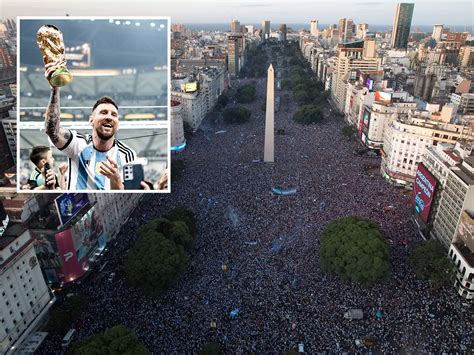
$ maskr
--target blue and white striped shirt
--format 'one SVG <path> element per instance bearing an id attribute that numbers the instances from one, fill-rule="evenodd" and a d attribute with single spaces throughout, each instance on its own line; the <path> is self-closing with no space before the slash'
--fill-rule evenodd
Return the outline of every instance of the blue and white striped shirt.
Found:
<path id="1" fill-rule="evenodd" d="M 71 131 L 71 138 L 61 150 L 68 156 L 69 169 L 68 170 L 68 190 L 110 190 L 110 180 L 99 172 L 100 163 L 107 161 L 106 154 L 116 162 L 120 170 L 123 179 L 123 173 L 122 171 L 123 165 L 133 162 L 136 158 L 136 153 L 130 148 L 115 138 L 113 147 L 107 151 L 101 151 L 96 149 L 93 144 L 91 135 L 84 135 L 75 131 Z"/>

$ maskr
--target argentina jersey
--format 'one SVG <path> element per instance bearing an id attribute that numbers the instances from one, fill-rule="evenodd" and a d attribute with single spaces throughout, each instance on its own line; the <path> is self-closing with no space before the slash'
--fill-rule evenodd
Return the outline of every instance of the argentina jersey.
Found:
<path id="1" fill-rule="evenodd" d="M 75 131 L 71 131 L 71 136 L 69 140 L 61 150 L 68 156 L 69 169 L 68 170 L 68 190 L 110 190 L 110 180 L 100 173 L 100 164 L 107 161 L 107 155 L 117 163 L 123 180 L 123 165 L 133 162 L 136 158 L 136 153 L 130 148 L 115 138 L 113 147 L 107 151 L 101 151 L 96 149 L 93 144 L 91 135 L 84 135 Z"/>

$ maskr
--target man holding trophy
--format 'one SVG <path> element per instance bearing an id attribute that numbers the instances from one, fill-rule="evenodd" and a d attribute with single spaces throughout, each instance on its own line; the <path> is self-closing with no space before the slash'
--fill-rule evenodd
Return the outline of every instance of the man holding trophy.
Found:
<path id="1" fill-rule="evenodd" d="M 45 25 L 40 28 L 37 34 L 37 43 L 43 55 L 43 60 L 45 64 L 45 76 L 51 86 L 51 94 L 45 121 L 45 131 L 54 145 L 69 157 L 68 190 L 123 190 L 124 186 L 122 174 L 123 165 L 131 163 L 136 159 L 136 153 L 129 147 L 115 138 L 119 125 L 118 106 L 110 97 L 101 97 L 94 105 L 88 122 L 92 127 L 92 135 L 85 135 L 61 126 L 60 121 L 60 87 L 65 85 L 72 81 L 72 76 L 67 69 L 62 34 L 58 28 L 52 25 Z"/>

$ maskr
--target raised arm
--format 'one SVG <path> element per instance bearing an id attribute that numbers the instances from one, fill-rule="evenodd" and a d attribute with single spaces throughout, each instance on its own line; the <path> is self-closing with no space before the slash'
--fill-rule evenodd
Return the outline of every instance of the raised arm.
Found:
<path id="1" fill-rule="evenodd" d="M 58 149 L 62 149 L 70 139 L 71 133 L 69 129 L 60 127 L 60 91 L 58 87 L 52 87 L 50 101 L 47 109 L 45 123 L 45 131 L 53 143 Z"/>

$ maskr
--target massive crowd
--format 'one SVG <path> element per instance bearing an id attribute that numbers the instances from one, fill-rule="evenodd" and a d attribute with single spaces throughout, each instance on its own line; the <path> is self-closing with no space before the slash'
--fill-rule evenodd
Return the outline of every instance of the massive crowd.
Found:
<path id="1" fill-rule="evenodd" d="M 135 330 L 147 348 L 156 353 L 196 353 L 205 342 L 218 342 L 225 353 L 282 353 L 303 344 L 305 352 L 321 352 L 364 351 L 364 338 L 372 339 L 373 349 L 382 352 L 462 352 L 473 351 L 472 312 L 450 286 L 433 293 L 427 282 L 416 278 L 408 263 L 409 244 L 420 239 L 410 218 L 409 194 L 406 190 L 394 187 L 366 168 L 375 164 L 379 159 L 355 155 L 358 144 L 341 135 L 342 119 L 335 117 L 328 107 L 324 109 L 325 121 L 304 127 L 291 121 L 297 105 L 283 106 L 275 116 L 275 129 L 283 128 L 285 134 L 275 136 L 275 164 L 262 164 L 265 115 L 261 108 L 266 91 L 265 78 L 257 82 L 257 100 L 247 106 L 252 112 L 251 122 L 239 125 L 205 123 L 189 141 L 186 150 L 179 155 L 185 162 L 185 174 L 174 185 L 171 195 L 155 196 L 137 208 L 117 238 L 117 245 L 111 248 L 106 268 L 76 288 L 88 298 L 87 306 L 76 326 L 80 339 L 121 323 Z M 157 300 L 125 285 L 123 274 L 123 259 L 136 238 L 136 229 L 148 220 L 162 215 L 177 206 L 184 206 L 194 211 L 197 219 L 197 235 L 188 270 L 168 292 Z M 318 262 L 320 233 L 331 220 L 346 215 L 358 215 L 376 221 L 390 243 L 392 271 L 388 281 L 367 289 L 321 272 Z M 350 308 L 362 308 L 365 319 L 349 321 L 342 314 Z M 49 337 L 41 348 L 44 352 L 60 350 L 60 338 Z M 271 193 L 272 188 L 297 188 L 294 194 L 282 196 Z M 118 273 L 113 282 L 107 279 L 110 272 Z M 234 309 L 240 310 L 236 317 L 229 316 Z"/>

